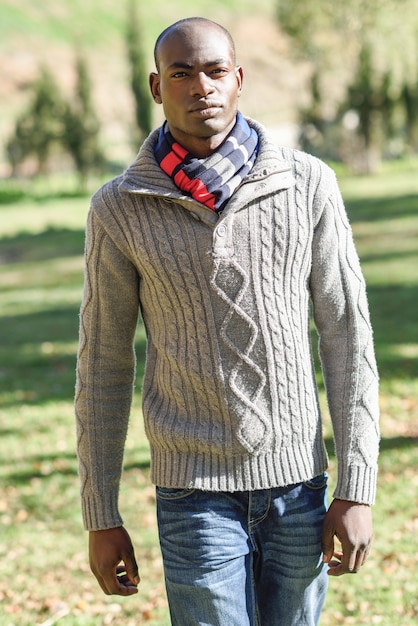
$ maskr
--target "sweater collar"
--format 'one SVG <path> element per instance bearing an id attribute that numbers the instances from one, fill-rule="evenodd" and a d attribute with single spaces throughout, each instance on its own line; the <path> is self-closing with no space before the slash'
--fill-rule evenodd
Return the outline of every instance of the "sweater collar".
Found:
<path id="1" fill-rule="evenodd" d="M 141 147 L 134 161 L 125 171 L 119 186 L 120 190 L 132 193 L 168 197 L 182 201 L 182 204 L 197 204 L 194 200 L 180 191 L 169 176 L 163 173 L 154 156 L 154 147 L 158 139 L 159 129 L 156 129 L 150 134 Z M 290 164 L 283 159 L 278 148 L 270 139 L 264 127 L 254 120 L 246 118 L 249 125 L 255 129 L 259 137 L 259 152 L 251 173 L 246 177 L 241 186 L 264 181 L 266 191 L 284 189 L 294 186 L 294 180 Z"/>

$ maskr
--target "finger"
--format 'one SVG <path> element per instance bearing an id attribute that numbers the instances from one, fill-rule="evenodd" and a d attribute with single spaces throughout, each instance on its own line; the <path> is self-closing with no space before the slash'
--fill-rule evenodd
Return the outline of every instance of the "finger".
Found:
<path id="1" fill-rule="evenodd" d="M 348 549 L 350 550 L 345 550 L 344 552 L 342 564 L 345 567 L 347 572 L 353 573 L 357 572 L 359 568 L 358 565 L 358 551 L 353 548 Z"/>
<path id="2" fill-rule="evenodd" d="M 328 576 L 336 577 L 340 576 L 344 574 L 344 572 L 342 569 L 341 563 L 337 561 L 332 560 L 328 565 L 328 570 L 327 572 Z"/>
<path id="3" fill-rule="evenodd" d="M 345 573 L 343 567 L 342 563 L 343 553 L 340 551 L 334 551 L 331 559 L 328 564 L 328 576 L 340 576 Z"/>
<path id="4" fill-rule="evenodd" d="M 365 541 L 363 542 L 359 542 L 355 545 L 351 546 L 349 549 L 347 565 L 347 571 L 351 573 L 357 573 L 366 561 L 370 548 L 370 542 Z"/>
<path id="5" fill-rule="evenodd" d="M 129 579 L 126 574 L 122 574 L 124 575 L 118 576 L 119 587 L 118 594 L 119 595 L 130 595 L 134 594 L 138 592 L 138 590 L 137 586 L 132 583 Z"/>
<path id="6" fill-rule="evenodd" d="M 332 556 L 333 556 L 333 559 L 337 559 L 338 563 L 342 563 L 341 562 L 343 558 L 343 552 L 339 550 L 335 550 Z"/>
<path id="7" fill-rule="evenodd" d="M 347 557 L 341 552 L 334 552 L 334 559 L 330 561 L 329 565 L 328 574 L 331 576 L 340 576 L 346 574 L 354 574 L 358 572 L 363 564 L 364 564 L 365 556 L 364 552 L 360 551 L 354 551 Z"/>
<path id="8" fill-rule="evenodd" d="M 359 571 L 360 569 L 365 563 L 367 559 L 370 549 L 370 545 L 369 545 L 359 549 L 358 548 L 356 561 L 355 566 L 355 570 L 353 571 Z"/>
<path id="9" fill-rule="evenodd" d="M 117 566 L 117 578 L 120 584 L 127 586 L 137 587 L 139 583 L 139 575 L 133 576 L 128 574 L 126 567 L 123 565 Z M 134 578 L 134 580 L 131 579 Z"/>
<path id="10" fill-rule="evenodd" d="M 327 531 L 325 528 L 322 535 L 322 542 L 323 562 L 330 563 L 332 558 L 334 554 L 334 535 L 332 531 Z"/>
<path id="11" fill-rule="evenodd" d="M 125 596 L 134 594 L 138 592 L 137 586 L 133 584 L 126 575 L 116 576 L 114 578 L 104 581 L 105 589 L 105 593 L 108 595 L 116 595 Z"/>
<path id="12" fill-rule="evenodd" d="M 363 566 L 365 563 L 370 553 L 371 545 L 369 544 L 365 550 L 364 549 L 363 554 L 361 566 Z"/>
<path id="13" fill-rule="evenodd" d="M 106 576 L 96 575 L 98 581 L 100 586 L 106 595 L 116 595 L 125 596 L 137 593 L 137 587 L 131 582 L 126 574 L 125 567 L 123 566 L 119 566 Z"/>
<path id="14" fill-rule="evenodd" d="M 138 570 L 138 566 L 135 557 L 134 553 L 133 551 L 125 556 L 123 560 L 126 574 L 129 579 L 133 585 L 137 586 L 140 581 Z"/>

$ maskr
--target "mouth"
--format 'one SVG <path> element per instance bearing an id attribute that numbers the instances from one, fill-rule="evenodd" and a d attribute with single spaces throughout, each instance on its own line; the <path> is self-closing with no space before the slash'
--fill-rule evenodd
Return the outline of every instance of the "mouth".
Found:
<path id="1" fill-rule="evenodd" d="M 217 113 L 218 113 L 221 107 L 220 103 L 210 102 L 199 102 L 199 103 L 190 108 L 190 113 L 194 114 L 200 117 L 211 117 Z"/>

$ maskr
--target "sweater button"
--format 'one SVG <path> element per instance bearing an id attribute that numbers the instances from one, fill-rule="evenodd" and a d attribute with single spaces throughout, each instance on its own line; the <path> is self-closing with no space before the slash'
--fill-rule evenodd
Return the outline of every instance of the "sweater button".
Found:
<path id="1" fill-rule="evenodd" d="M 217 229 L 217 233 L 219 237 L 223 237 L 226 235 L 227 231 L 227 227 L 223 224 L 221 224 Z"/>

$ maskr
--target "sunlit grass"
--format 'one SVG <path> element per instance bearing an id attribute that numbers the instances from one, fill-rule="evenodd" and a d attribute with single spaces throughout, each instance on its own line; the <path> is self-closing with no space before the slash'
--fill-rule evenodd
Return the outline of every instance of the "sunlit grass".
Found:
<path id="1" fill-rule="evenodd" d="M 142 425 L 139 390 L 135 398 L 125 458 L 125 471 L 121 491 L 121 509 L 135 545 L 142 579 L 138 596 L 127 600 L 105 597 L 87 568 L 86 535 L 81 527 L 74 428 L 73 397 L 83 263 L 84 225 L 89 202 L 87 198 L 47 200 L 41 203 L 28 200 L 0 208 L 0 438 L 0 626 L 31 626 L 58 622 L 64 626 L 104 626 L 108 624 L 169 626 L 161 562 L 156 531 L 154 490 L 149 481 L 149 452 Z M 367 280 L 381 380 L 382 444 L 377 505 L 374 509 L 375 539 L 368 565 L 356 576 L 331 580 L 321 626 L 374 624 L 411 626 L 417 622 L 418 514 L 417 440 L 418 430 L 418 276 L 417 272 L 418 184 L 416 174 L 397 167 L 393 175 L 395 193 L 390 184 L 390 172 L 370 178 L 343 178 L 341 182 Z M 326 438 L 331 457 L 330 488 L 336 483 L 331 429 L 326 419 Z M 144 334 L 141 326 L 138 330 L 138 390 L 143 368 Z"/>

